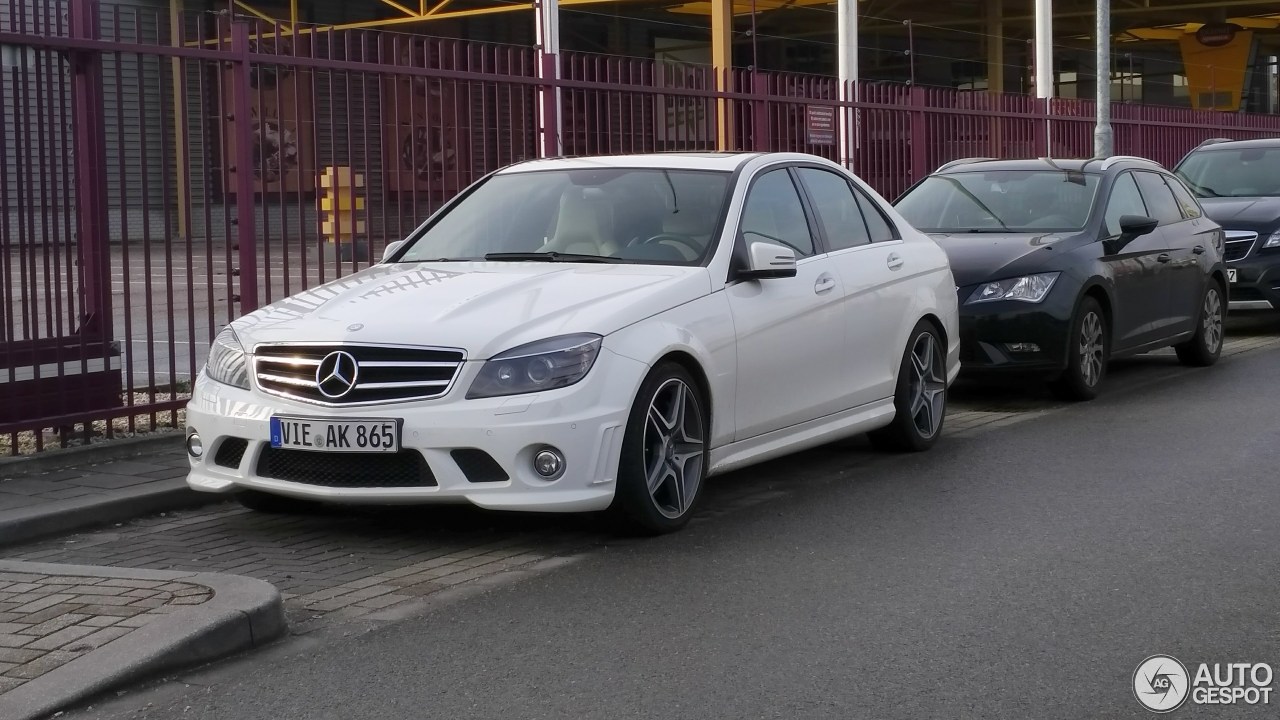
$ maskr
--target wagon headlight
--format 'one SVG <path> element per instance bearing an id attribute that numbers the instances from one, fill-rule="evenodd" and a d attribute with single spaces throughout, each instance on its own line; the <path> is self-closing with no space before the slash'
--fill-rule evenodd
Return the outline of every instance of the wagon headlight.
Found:
<path id="1" fill-rule="evenodd" d="M 233 330 L 228 326 L 214 339 L 205 367 L 206 373 L 210 379 L 242 389 L 249 389 L 247 355 Z"/>
<path id="2" fill-rule="evenodd" d="M 1280 247 L 1280 230 L 1278 230 L 1271 234 L 1262 247 L 1265 249 L 1275 248 Z"/>
<path id="3" fill-rule="evenodd" d="M 592 334 L 574 334 L 534 342 L 508 350 L 486 361 L 479 374 L 472 383 L 466 397 L 470 399 L 519 394 L 565 387 L 580 381 L 590 370 L 599 352 L 603 336 Z"/>
<path id="4" fill-rule="evenodd" d="M 1034 303 L 1043 301 L 1053 286 L 1060 273 L 1052 272 L 1013 278 L 981 284 L 967 300 L 965 304 L 971 304 L 1001 300 L 1013 300 Z"/>

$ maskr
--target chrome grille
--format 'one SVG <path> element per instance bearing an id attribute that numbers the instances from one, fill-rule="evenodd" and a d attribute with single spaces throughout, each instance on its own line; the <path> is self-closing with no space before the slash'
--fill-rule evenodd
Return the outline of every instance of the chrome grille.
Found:
<path id="1" fill-rule="evenodd" d="M 1241 260 L 1247 257 L 1252 250 L 1258 238 L 1258 233 L 1246 231 L 1225 231 L 1224 261 L 1231 262 Z"/>
<path id="2" fill-rule="evenodd" d="M 259 388 L 267 393 L 322 405 L 341 406 L 436 398 L 447 392 L 465 359 L 465 353 L 458 349 L 375 345 L 258 345 L 253 356 L 255 380 Z M 350 382 L 327 381 L 323 387 L 318 376 L 321 370 L 332 368 L 333 361 L 326 361 L 333 353 L 344 353 L 355 361 L 355 372 L 344 372 Z M 351 389 L 342 392 L 348 384 Z"/>

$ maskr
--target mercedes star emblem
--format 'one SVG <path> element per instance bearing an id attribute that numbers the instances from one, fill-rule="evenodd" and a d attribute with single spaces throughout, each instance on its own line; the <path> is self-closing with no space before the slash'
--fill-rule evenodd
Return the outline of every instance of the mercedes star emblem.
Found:
<path id="1" fill-rule="evenodd" d="M 344 351 L 336 351 L 330 353 L 322 359 L 316 371 L 316 386 L 325 397 L 332 399 L 341 398 L 350 392 L 356 385 L 359 371 L 355 358 L 350 354 Z"/>

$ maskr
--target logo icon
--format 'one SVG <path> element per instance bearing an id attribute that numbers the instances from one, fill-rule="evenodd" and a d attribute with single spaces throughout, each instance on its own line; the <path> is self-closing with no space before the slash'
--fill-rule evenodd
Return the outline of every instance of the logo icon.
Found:
<path id="1" fill-rule="evenodd" d="M 1154 655 L 1147 658 L 1138 666 L 1133 676 L 1133 689 L 1136 699 L 1147 709 L 1156 713 L 1166 713 L 1177 709 L 1186 701 L 1189 694 L 1190 676 L 1185 666 L 1177 659 L 1167 655 Z"/>
<path id="2" fill-rule="evenodd" d="M 315 377 L 317 387 L 324 396 L 331 399 L 338 399 L 349 393 L 356 385 L 359 370 L 355 358 L 350 354 L 344 351 L 335 351 L 324 357 L 317 368 Z"/>

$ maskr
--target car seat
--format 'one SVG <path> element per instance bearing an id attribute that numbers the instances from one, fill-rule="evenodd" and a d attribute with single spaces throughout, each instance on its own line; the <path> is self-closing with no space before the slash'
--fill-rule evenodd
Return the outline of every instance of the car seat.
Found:
<path id="1" fill-rule="evenodd" d="M 548 242 L 542 247 L 540 251 L 602 256 L 616 256 L 620 246 L 614 240 L 614 208 L 610 198 L 598 188 L 588 188 L 570 187 L 562 194 L 554 233 Z"/>

